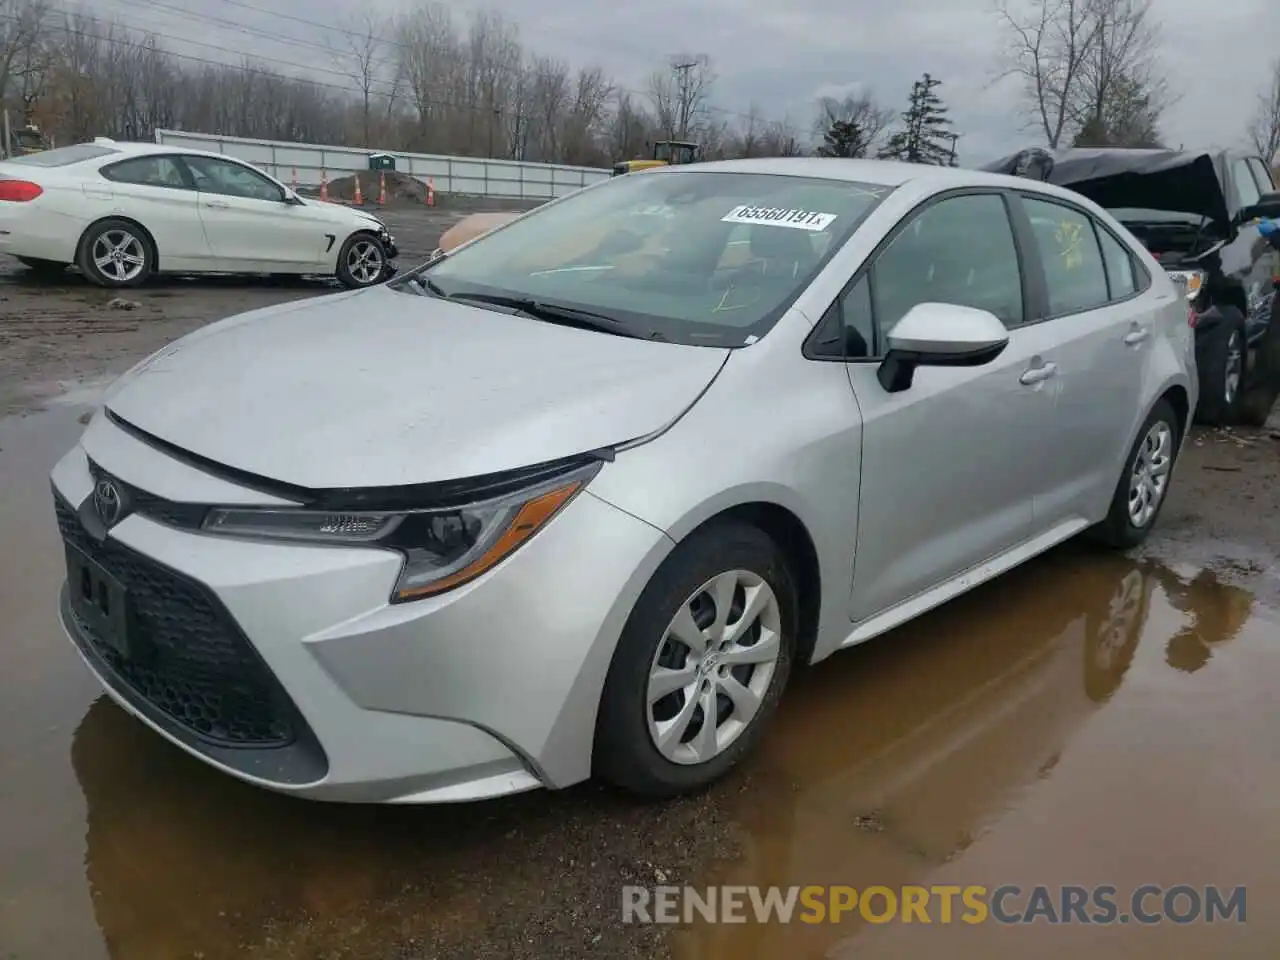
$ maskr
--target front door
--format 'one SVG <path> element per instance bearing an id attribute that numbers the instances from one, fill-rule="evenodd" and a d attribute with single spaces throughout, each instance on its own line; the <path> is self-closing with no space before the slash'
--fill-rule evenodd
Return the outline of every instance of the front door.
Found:
<path id="1" fill-rule="evenodd" d="M 219 269 L 256 272 L 287 271 L 319 268 L 328 242 L 324 222 L 317 219 L 309 206 L 286 204 L 284 190 L 276 183 L 246 165 L 226 159 L 187 155 L 184 159 L 192 175 L 199 194 L 199 214 L 208 243 Z"/>
<path id="2" fill-rule="evenodd" d="M 846 296 L 845 314 L 851 326 L 875 332 L 871 360 L 849 363 L 849 375 L 863 418 L 861 495 L 850 612 L 853 621 L 863 621 L 971 569 L 1030 538 L 1037 472 L 1032 469 L 1050 423 L 1056 386 L 1054 372 L 1027 329 L 1021 273 L 1005 199 L 999 192 L 981 192 L 938 199 L 908 220 Z M 952 303 L 991 311 L 1010 328 L 1010 342 L 1001 355 L 988 365 L 968 368 L 919 367 L 909 390 L 886 393 L 875 376 L 886 335 L 911 306 L 924 302 Z M 858 310 L 870 312 L 870 320 L 857 321 Z"/>

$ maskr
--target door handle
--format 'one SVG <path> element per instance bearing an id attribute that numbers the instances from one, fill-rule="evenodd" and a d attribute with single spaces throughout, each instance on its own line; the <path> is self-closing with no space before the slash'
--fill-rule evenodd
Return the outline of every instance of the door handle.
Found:
<path id="1" fill-rule="evenodd" d="M 1139 344 L 1147 339 L 1149 335 L 1149 329 L 1135 325 L 1124 338 L 1124 343 L 1131 346 Z"/>
<path id="2" fill-rule="evenodd" d="M 1020 383 L 1024 385 L 1034 385 L 1048 380 L 1056 375 L 1057 371 L 1057 365 L 1051 362 L 1033 367 L 1023 372 L 1019 378 Z"/>
<path id="3" fill-rule="evenodd" d="M 206 201 L 205 206 L 210 208 L 219 209 L 227 209 L 231 206 L 228 203 L 220 201 Z"/>

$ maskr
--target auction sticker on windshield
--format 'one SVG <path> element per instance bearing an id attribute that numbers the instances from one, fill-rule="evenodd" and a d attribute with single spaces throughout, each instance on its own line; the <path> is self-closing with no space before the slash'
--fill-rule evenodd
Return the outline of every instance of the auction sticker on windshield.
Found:
<path id="1" fill-rule="evenodd" d="M 746 224 L 764 224 L 820 232 L 825 230 L 837 218 L 836 214 L 799 209 L 789 209 L 773 208 L 745 205 L 738 205 L 722 218 L 722 222 Z"/>

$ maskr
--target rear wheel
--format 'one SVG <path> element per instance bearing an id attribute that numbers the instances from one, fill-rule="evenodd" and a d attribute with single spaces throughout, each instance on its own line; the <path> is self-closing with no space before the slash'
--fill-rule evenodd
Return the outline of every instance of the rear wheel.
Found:
<path id="1" fill-rule="evenodd" d="M 99 286 L 118 288 L 138 286 L 146 281 L 154 270 L 156 254 L 146 233 L 129 220 L 107 219 L 91 226 L 82 238 L 76 263 L 88 279 Z"/>
<path id="2" fill-rule="evenodd" d="M 65 262 L 21 256 L 16 258 L 35 275 L 44 278 L 54 278 L 64 273 L 69 264 Z"/>
<path id="3" fill-rule="evenodd" d="M 598 713 L 593 762 L 597 775 L 633 793 L 657 798 L 698 790 L 721 777 L 756 745 L 775 708 L 790 673 L 797 627 L 797 601 L 792 579 L 777 545 L 759 529 L 736 521 L 704 529 L 680 544 L 646 586 L 624 628 L 608 674 Z"/>
<path id="4" fill-rule="evenodd" d="M 356 289 L 375 285 L 383 280 L 388 260 L 385 247 L 377 237 L 368 233 L 358 233 L 349 238 L 344 244 L 339 254 L 336 272 L 339 281 L 346 287 Z"/>
<path id="5" fill-rule="evenodd" d="M 1206 425 L 1221 426 L 1237 422 L 1240 417 L 1248 354 L 1244 318 L 1235 309 L 1226 309 L 1223 316 L 1223 322 L 1203 334 L 1207 338 L 1200 367 L 1200 394 L 1196 418 Z"/>
<path id="6" fill-rule="evenodd" d="M 1162 398 L 1155 406 L 1139 431 L 1115 490 L 1108 515 L 1095 529 L 1096 537 L 1109 546 L 1120 549 L 1136 546 L 1145 540 L 1157 519 L 1166 497 L 1180 443 L 1179 422 L 1172 405 Z"/>

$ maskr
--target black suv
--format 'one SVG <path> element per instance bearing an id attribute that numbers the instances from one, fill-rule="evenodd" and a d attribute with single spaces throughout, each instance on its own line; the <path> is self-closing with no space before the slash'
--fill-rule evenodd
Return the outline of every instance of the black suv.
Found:
<path id="1" fill-rule="evenodd" d="M 1035 147 L 983 167 L 988 171 L 1040 179 L 1078 192 L 1107 210 L 1143 244 L 1187 293 L 1192 319 L 1196 326 L 1200 392 L 1196 419 L 1207 424 L 1264 424 L 1280 390 L 1280 250 L 1258 232 L 1257 217 L 1280 217 L 1280 198 L 1268 167 L 1260 157 L 1227 151 L 1206 153 L 1167 150 L 1076 148 L 1053 153 Z"/>

